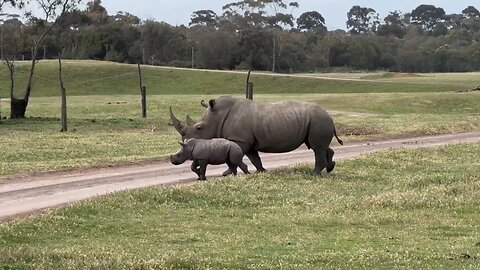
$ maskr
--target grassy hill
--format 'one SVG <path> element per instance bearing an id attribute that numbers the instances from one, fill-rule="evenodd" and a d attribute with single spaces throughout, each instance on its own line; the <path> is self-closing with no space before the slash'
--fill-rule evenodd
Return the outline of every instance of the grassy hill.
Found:
<path id="1" fill-rule="evenodd" d="M 385 76 L 381 73 L 363 74 L 352 73 L 331 75 L 321 74 L 301 74 L 303 77 L 285 76 L 270 76 L 270 74 L 253 74 L 250 80 L 254 82 L 256 94 L 305 93 L 380 93 L 403 92 L 439 92 L 470 89 L 477 86 L 479 73 L 443 75 L 437 76 L 433 74 L 418 76 Z M 175 94 L 179 95 L 204 94 L 216 95 L 225 94 L 243 94 L 247 72 L 228 73 L 217 71 L 203 71 L 184 69 L 176 69 L 148 66 L 142 66 L 144 83 L 147 87 L 148 93 L 154 95 L 166 95 Z M 69 96 L 88 95 L 115 95 L 138 94 L 139 90 L 137 65 L 133 65 L 94 61 L 74 61 L 66 60 L 63 64 L 64 81 Z M 34 87 L 32 93 L 32 97 L 58 96 L 60 91 L 58 80 L 58 63 L 54 61 L 39 61 L 36 71 Z M 16 62 L 16 93 L 23 94 L 27 80 L 29 62 Z M 8 71 L 3 65 L 0 69 L 3 78 L 0 82 L 0 97 L 7 97 L 9 90 Z"/>

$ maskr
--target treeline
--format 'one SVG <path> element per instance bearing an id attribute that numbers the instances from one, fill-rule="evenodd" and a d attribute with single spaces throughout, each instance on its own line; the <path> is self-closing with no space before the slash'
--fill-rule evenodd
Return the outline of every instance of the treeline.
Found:
<path id="1" fill-rule="evenodd" d="M 393 11 L 381 20 L 373 8 L 353 6 L 347 14 L 347 31 L 326 29 L 323 15 L 316 11 L 305 12 L 295 19 L 291 13 L 298 7 L 298 3 L 279 0 L 238 1 L 224 6 L 222 14 L 216 14 L 210 10 L 200 10 L 193 13 L 189 25 L 173 26 L 166 23 L 149 20 L 143 21 L 136 16 L 123 11 L 110 16 L 99 0 L 88 2 L 86 9 L 69 12 L 60 18 L 53 31 L 49 32 L 39 53 L 41 58 L 55 58 L 63 48 L 63 58 L 106 60 L 120 62 L 214 69 L 249 69 L 281 72 L 320 71 L 338 69 L 384 70 L 408 72 L 454 72 L 480 70 L 480 12 L 473 6 L 465 7 L 459 14 L 446 14 L 442 8 L 431 5 L 421 5 L 407 13 Z M 1 57 L 13 59 L 31 59 L 32 38 L 39 35 L 47 22 L 31 16 L 25 24 L 17 17 L 4 14 L 1 27 Z"/>

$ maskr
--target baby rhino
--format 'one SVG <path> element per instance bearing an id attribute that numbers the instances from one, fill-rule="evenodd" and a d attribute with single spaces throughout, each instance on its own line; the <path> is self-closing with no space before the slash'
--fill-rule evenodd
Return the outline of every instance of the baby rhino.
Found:
<path id="1" fill-rule="evenodd" d="M 199 177 L 198 180 L 206 180 L 206 176 L 205 176 L 207 164 L 218 165 L 226 163 L 233 174 L 236 175 L 238 166 L 245 174 L 249 174 L 247 166 L 242 160 L 243 156 L 243 153 L 240 147 L 234 142 L 221 138 L 215 138 L 210 140 L 200 139 L 187 139 L 184 143 L 180 143 L 181 149 L 175 154 L 170 156 L 171 164 L 178 165 L 183 163 L 187 160 L 193 160 L 191 167 L 192 171 L 196 173 Z"/>

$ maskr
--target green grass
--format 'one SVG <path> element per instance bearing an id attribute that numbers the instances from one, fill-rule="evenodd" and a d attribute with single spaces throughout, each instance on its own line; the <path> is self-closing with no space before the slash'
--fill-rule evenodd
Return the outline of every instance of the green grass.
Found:
<path id="1" fill-rule="evenodd" d="M 168 107 L 172 106 L 178 117 L 182 119 L 189 113 L 194 119 L 200 119 L 204 109 L 199 104 L 199 100 L 216 97 L 205 95 L 184 95 L 148 96 L 148 112 L 149 118 L 145 120 L 140 117 L 140 102 L 138 96 L 124 95 L 112 96 L 74 96 L 69 98 L 69 133 L 60 133 L 59 109 L 61 101 L 56 97 L 32 98 L 28 114 L 37 116 L 20 120 L 4 120 L 0 125 L 0 176 L 99 166 L 115 165 L 147 160 L 162 160 L 177 149 L 179 137 L 173 127 L 169 125 Z M 447 93 L 429 93 L 333 94 L 269 95 L 256 95 L 256 101 L 263 102 L 292 99 L 313 101 L 330 110 L 365 112 L 373 114 L 357 117 L 344 113 L 334 117 L 339 134 L 345 141 L 391 137 L 462 132 L 480 129 L 480 100 L 480 95 L 473 93 L 463 94 Z M 8 103 L 2 103 L 2 116 L 9 111 Z"/>
<path id="2" fill-rule="evenodd" d="M 303 75 L 312 77 L 344 79 L 366 80 L 379 82 L 410 83 L 418 83 L 438 86 L 445 85 L 455 85 L 466 88 L 462 90 L 474 89 L 479 83 L 478 77 L 480 73 L 476 72 L 456 73 L 402 73 L 380 72 L 352 72 L 350 73 L 324 73 L 302 74 Z"/>
<path id="3" fill-rule="evenodd" d="M 470 269 L 478 269 L 480 265 L 480 187 L 479 176 L 480 144 L 469 144 L 430 149 L 400 150 L 375 154 L 354 160 L 339 162 L 334 174 L 323 177 L 310 175 L 311 165 L 300 166 L 292 169 L 244 177 L 217 179 L 189 186 L 154 188 L 120 193 L 51 212 L 38 217 L 0 226 L 0 268 L 9 269 L 206 269 Z"/>
<path id="4" fill-rule="evenodd" d="M 16 120 L 4 119 L 0 124 L 0 176 L 57 170 L 121 164 L 146 160 L 161 160 L 176 149 L 179 136 L 169 124 L 168 107 L 172 106 L 178 117 L 182 119 L 189 113 L 194 119 L 200 119 L 204 109 L 198 101 L 217 97 L 222 94 L 233 94 L 242 98 L 246 74 L 231 74 L 215 72 L 184 70 L 144 66 L 143 71 L 144 82 L 148 87 L 148 120 L 140 119 L 140 101 L 136 66 L 96 61 L 65 61 L 63 73 L 68 95 L 69 133 L 60 133 L 60 101 L 57 77 L 57 61 L 41 61 L 38 65 L 34 87 L 27 113 L 28 119 Z M 332 74 L 308 74 L 312 76 L 367 79 L 363 81 L 340 81 L 288 76 L 276 77 L 265 75 L 253 75 L 252 80 L 255 84 L 255 101 L 270 102 L 282 100 L 300 100 L 316 102 L 328 110 L 369 113 L 371 115 L 352 116 L 346 112 L 334 117 L 340 136 L 348 141 L 352 140 L 472 131 L 480 129 L 480 96 L 477 92 L 465 93 L 454 93 L 449 90 L 461 90 L 473 88 L 478 84 L 478 73 L 429 74 L 397 76 L 390 73 L 336 73 Z M 17 90 L 22 90 L 26 81 L 28 63 L 17 62 Z M 8 80 L 0 80 L 0 96 L 7 96 Z M 9 103 L 4 101 L 0 109 L 2 117 L 9 115 Z M 0 66 L 0 74 L 6 74 L 5 66 Z"/>

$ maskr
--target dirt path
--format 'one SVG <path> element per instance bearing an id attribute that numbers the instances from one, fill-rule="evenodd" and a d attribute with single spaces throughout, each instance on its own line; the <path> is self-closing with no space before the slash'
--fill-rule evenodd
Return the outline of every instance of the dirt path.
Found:
<path id="1" fill-rule="evenodd" d="M 169 185 L 194 181 L 194 175 L 190 170 L 190 164 L 184 164 L 180 166 L 174 166 L 168 163 L 158 162 L 159 163 L 143 164 L 113 168 L 94 169 L 65 173 L 51 173 L 32 176 L 7 179 L 0 184 L 0 222 L 4 222 L 12 219 L 37 213 L 47 209 L 64 206 L 85 199 L 118 191 L 160 185 Z M 449 144 L 468 143 L 480 143 L 480 132 L 474 132 L 448 135 L 428 136 L 405 139 L 394 139 L 379 141 L 348 143 L 344 146 L 334 145 L 336 160 L 358 157 L 367 154 L 384 150 L 403 147 L 410 148 L 432 147 Z M 288 153 L 274 154 L 261 154 L 266 169 L 272 169 L 292 165 L 298 163 L 314 161 L 313 153 L 304 147 Z M 207 178 L 218 176 L 225 170 L 226 166 L 209 166 L 207 173 Z M 254 168 L 248 161 L 249 167 L 253 172 Z"/>

